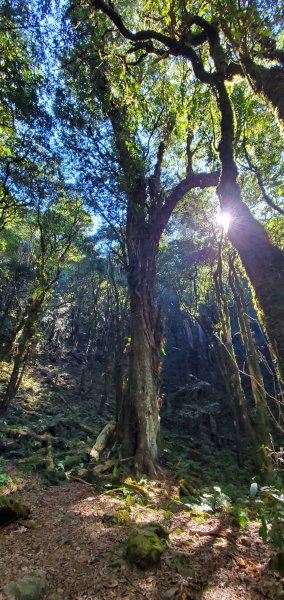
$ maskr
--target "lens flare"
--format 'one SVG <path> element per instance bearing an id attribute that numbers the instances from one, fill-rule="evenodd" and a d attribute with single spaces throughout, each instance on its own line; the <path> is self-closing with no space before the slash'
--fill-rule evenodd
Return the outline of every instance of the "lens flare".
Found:
<path id="1" fill-rule="evenodd" d="M 232 216 L 230 213 L 226 212 L 223 212 L 219 213 L 216 219 L 217 224 L 222 228 L 225 233 L 228 233 L 229 228 L 232 221 Z"/>

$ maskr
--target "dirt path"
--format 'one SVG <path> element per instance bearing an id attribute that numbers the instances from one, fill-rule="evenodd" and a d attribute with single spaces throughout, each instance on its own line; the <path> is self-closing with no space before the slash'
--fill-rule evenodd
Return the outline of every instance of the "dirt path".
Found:
<path id="1" fill-rule="evenodd" d="M 117 496 L 104 494 L 96 495 L 92 487 L 75 482 L 69 482 L 57 487 L 45 487 L 38 477 L 33 476 L 28 478 L 19 495 L 32 506 L 33 529 L 16 522 L 0 530 L 0 588 L 8 582 L 34 570 L 43 570 L 48 582 L 48 600 L 97 600 L 113 598 L 135 600 L 141 598 L 152 600 L 190 599 L 221 600 L 276 599 L 276 586 L 282 581 L 268 571 L 268 563 L 272 549 L 263 545 L 257 534 L 257 527 L 252 527 L 244 533 L 232 530 L 223 518 L 211 517 L 204 523 L 193 521 L 187 513 L 170 514 L 161 508 L 165 492 L 162 484 L 157 484 L 148 506 L 141 506 L 133 500 L 131 505 Z M 170 545 L 159 566 L 145 571 L 129 566 L 124 560 L 121 545 L 127 537 L 131 526 L 109 526 L 106 515 L 112 515 L 118 508 L 129 508 L 131 519 L 136 522 L 165 521 L 165 514 L 169 520 Z"/>

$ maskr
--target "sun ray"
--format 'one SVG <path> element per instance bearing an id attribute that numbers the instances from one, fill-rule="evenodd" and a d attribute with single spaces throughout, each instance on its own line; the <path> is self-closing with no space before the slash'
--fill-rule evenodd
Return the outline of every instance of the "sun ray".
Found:
<path id="1" fill-rule="evenodd" d="M 222 211 L 217 215 L 216 222 L 223 230 L 226 234 L 228 233 L 230 226 L 232 222 L 232 215 L 228 212 L 224 212 Z"/>

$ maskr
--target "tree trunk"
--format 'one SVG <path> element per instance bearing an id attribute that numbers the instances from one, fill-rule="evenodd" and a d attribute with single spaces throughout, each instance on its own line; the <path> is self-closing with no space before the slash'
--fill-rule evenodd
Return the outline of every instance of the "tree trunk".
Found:
<path id="1" fill-rule="evenodd" d="M 9 339 L 2 350 L 1 351 L 0 356 L 0 360 L 10 359 L 9 358 L 14 348 L 15 342 L 17 338 L 18 334 L 21 330 L 23 326 L 25 321 L 25 317 L 21 316 L 17 321 L 14 327 Z"/>
<path id="2" fill-rule="evenodd" d="M 225 292 L 223 287 L 222 274 L 222 263 L 221 248 L 219 245 L 219 252 L 217 268 L 214 274 L 214 279 L 216 296 L 221 328 L 216 355 L 221 373 L 222 373 L 228 401 L 233 421 L 238 462 L 240 466 L 243 464 L 243 452 L 242 450 L 244 434 L 248 439 L 254 446 L 255 438 L 254 433 L 251 426 L 250 419 L 247 409 L 246 402 L 232 340 L 232 336 L 230 318 Z"/>
<path id="3" fill-rule="evenodd" d="M 230 99 L 224 82 L 220 80 L 215 86 L 218 104 L 221 112 L 221 140 L 219 146 L 219 153 L 222 166 L 221 178 L 217 191 L 220 201 L 221 209 L 230 213 L 231 221 L 228 234 L 229 239 L 238 252 L 253 287 L 258 308 L 258 312 L 264 325 L 272 347 L 274 355 L 279 367 L 279 375 L 284 381 L 284 252 L 272 244 L 263 226 L 254 218 L 249 209 L 242 200 L 240 187 L 237 182 L 237 168 L 235 162 L 233 149 L 234 141 L 234 118 Z"/>
<path id="4" fill-rule="evenodd" d="M 29 308 L 26 319 L 21 332 L 18 343 L 18 350 L 14 358 L 12 372 L 6 390 L 4 397 L 0 403 L 0 415 L 4 415 L 16 395 L 23 376 L 25 366 L 27 361 L 26 360 L 30 345 L 35 332 L 35 328 L 39 313 L 45 297 L 43 293 L 40 298 L 33 303 Z"/>
<path id="5" fill-rule="evenodd" d="M 242 56 L 241 58 L 243 70 L 250 85 L 253 91 L 275 110 L 276 117 L 283 128 L 284 120 L 284 70 L 283 66 L 266 67 L 256 64 L 249 56 Z"/>
<path id="6" fill-rule="evenodd" d="M 252 394 L 255 402 L 257 420 L 256 424 L 257 428 L 256 431 L 260 444 L 269 444 L 270 440 L 270 435 L 269 416 L 266 401 L 266 394 L 262 375 L 259 363 L 257 350 L 255 342 L 253 338 L 248 316 L 246 313 L 246 304 L 243 290 L 235 267 L 232 260 L 230 260 L 230 267 L 229 280 L 236 305 L 239 326 L 242 340 L 246 354 L 246 359 L 248 371 L 251 381 Z"/>
<path id="7" fill-rule="evenodd" d="M 151 233 L 150 227 L 138 220 L 128 223 L 128 247 L 129 261 L 128 280 L 130 300 L 130 324 L 131 344 L 129 352 L 129 378 L 118 421 L 118 430 L 123 457 L 134 456 L 136 469 L 140 472 L 145 472 L 155 475 L 156 471 L 155 465 L 158 457 L 159 411 L 159 382 L 161 327 L 159 312 L 155 304 L 156 257 L 158 249 L 158 244 Z"/>
<path id="8" fill-rule="evenodd" d="M 273 464 L 265 449 L 270 446 L 270 432 L 269 415 L 266 400 L 266 392 L 260 367 L 256 345 L 252 333 L 248 317 L 246 313 L 246 304 L 244 294 L 233 260 L 229 258 L 229 264 L 230 268 L 229 277 L 230 286 L 232 290 L 237 310 L 238 321 L 242 340 L 246 354 L 246 360 L 248 372 L 250 379 L 252 394 L 255 404 L 256 415 L 255 416 L 255 431 L 258 444 L 259 462 L 266 481 L 271 481 L 273 477 Z"/>
<path id="9" fill-rule="evenodd" d="M 224 202 L 223 187 L 219 186 L 219 193 L 222 198 L 221 202 L 222 208 L 229 209 L 232 213 L 233 221 L 230 227 L 228 236 L 232 244 L 238 252 L 253 287 L 259 315 L 270 341 L 274 357 L 278 363 L 280 379 L 284 380 L 284 253 L 270 241 L 263 227 L 257 222 L 241 199 L 238 184 L 230 184 L 225 196 L 231 200 Z"/>

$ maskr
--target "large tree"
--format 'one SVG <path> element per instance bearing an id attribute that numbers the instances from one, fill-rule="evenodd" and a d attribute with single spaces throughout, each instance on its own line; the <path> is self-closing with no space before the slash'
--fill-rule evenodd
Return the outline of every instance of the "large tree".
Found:
<path id="1" fill-rule="evenodd" d="M 192 131 L 188 131 L 179 148 L 183 168 L 173 166 L 173 157 L 177 160 L 178 153 L 175 147 L 178 137 L 175 131 L 180 125 L 180 109 L 182 113 L 189 110 L 188 102 L 182 107 L 180 90 L 169 82 L 163 64 L 158 76 L 152 76 L 151 64 L 143 65 L 137 64 L 133 71 L 124 69 L 122 78 L 120 72 L 123 66 L 119 53 L 109 60 L 107 50 L 109 32 L 105 24 L 97 31 L 87 12 L 71 14 L 76 20 L 76 36 L 70 56 L 64 59 L 71 74 L 69 84 L 86 120 L 78 129 L 85 129 L 88 136 L 95 126 L 99 103 L 102 119 L 100 125 L 101 129 L 111 126 L 111 134 L 118 170 L 116 174 L 122 206 L 126 206 L 124 228 L 126 255 L 122 254 L 127 273 L 130 302 L 130 326 L 129 369 L 128 384 L 118 412 L 118 441 L 122 457 L 134 456 L 137 470 L 154 474 L 158 456 L 160 359 L 162 332 L 160 313 L 156 299 L 156 261 L 161 237 L 178 202 L 193 189 L 217 186 L 218 171 L 196 172 L 193 168 Z M 92 162 L 89 136 L 87 161 L 81 166 L 89 175 Z M 105 175 L 104 184 L 109 191 L 113 182 Z M 178 94 L 175 107 L 170 103 L 174 92 Z M 109 196 L 107 201 L 113 203 L 115 198 Z M 112 222 L 113 228 L 117 230 L 118 223 Z M 107 144 L 106 137 L 101 142 Z M 78 143 L 76 152 L 79 157 Z"/>
<path id="2" fill-rule="evenodd" d="M 155 54 L 161 59 L 167 58 L 175 61 L 177 57 L 183 57 L 189 61 L 195 78 L 209 87 L 216 100 L 220 117 L 220 140 L 217 149 L 221 165 L 221 173 L 217 190 L 222 210 L 228 211 L 231 216 L 229 239 L 238 251 L 254 289 L 257 302 L 262 312 L 266 330 L 277 358 L 282 378 L 284 378 L 284 289 L 283 283 L 284 271 L 284 254 L 276 245 L 272 244 L 264 228 L 253 216 L 242 198 L 235 156 L 236 133 L 235 126 L 234 108 L 227 82 L 229 62 L 223 45 L 218 21 L 214 21 L 207 9 L 207 16 L 201 6 L 191 6 L 192 13 L 184 3 L 175 7 L 171 5 L 163 7 L 156 3 L 151 8 L 147 2 L 139 6 L 140 11 L 127 11 L 123 5 L 121 13 L 102 0 L 91 0 L 90 5 L 106 14 L 120 32 L 131 44 L 130 50 L 137 52 L 140 60 L 146 54 Z M 135 19 L 136 27 L 134 32 L 127 24 L 131 19 Z M 155 21 L 155 30 L 146 26 Z"/>

